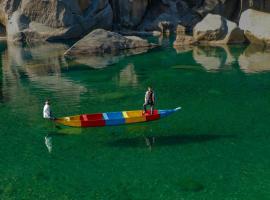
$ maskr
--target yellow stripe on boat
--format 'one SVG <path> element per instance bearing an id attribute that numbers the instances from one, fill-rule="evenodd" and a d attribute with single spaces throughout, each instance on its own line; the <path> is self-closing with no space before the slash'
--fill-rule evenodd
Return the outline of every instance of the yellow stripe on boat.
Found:
<path id="1" fill-rule="evenodd" d="M 143 116 L 142 110 L 137 110 L 135 111 L 129 111 L 123 112 L 123 115 L 125 119 L 125 123 L 131 123 L 142 122 L 146 121 L 146 118 L 144 114 Z"/>
<path id="2" fill-rule="evenodd" d="M 71 119 L 71 117 L 63 117 L 65 118 L 61 118 L 54 120 L 58 123 L 60 123 L 67 126 L 80 127 L 81 127 L 81 120 Z"/>
<path id="3" fill-rule="evenodd" d="M 122 112 L 124 118 L 128 118 L 127 112 L 125 111 Z"/>
<path id="4" fill-rule="evenodd" d="M 73 116 L 65 117 L 59 118 L 57 119 L 69 121 L 76 120 L 80 120 L 80 115 L 75 115 Z"/>

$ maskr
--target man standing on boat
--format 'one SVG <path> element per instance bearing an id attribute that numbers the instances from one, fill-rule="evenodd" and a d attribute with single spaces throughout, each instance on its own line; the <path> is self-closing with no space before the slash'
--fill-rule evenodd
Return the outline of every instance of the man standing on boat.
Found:
<path id="1" fill-rule="evenodd" d="M 148 89 L 145 94 L 145 103 L 143 104 L 144 112 L 143 111 L 144 115 L 146 113 L 146 109 L 147 105 L 150 105 L 151 111 L 151 116 L 153 113 L 154 108 L 155 100 L 154 92 L 150 86 L 149 85 Z"/>
<path id="2" fill-rule="evenodd" d="M 45 119 L 49 119 L 53 120 L 54 118 L 52 116 L 50 106 L 49 100 L 46 100 L 45 103 L 43 110 L 43 118 Z"/>

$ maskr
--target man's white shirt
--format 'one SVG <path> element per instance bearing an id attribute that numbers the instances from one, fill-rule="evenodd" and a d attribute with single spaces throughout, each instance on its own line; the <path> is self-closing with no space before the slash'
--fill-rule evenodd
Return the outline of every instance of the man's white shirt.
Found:
<path id="1" fill-rule="evenodd" d="M 49 119 L 50 117 L 51 119 L 51 115 L 50 106 L 48 104 L 45 104 L 43 110 L 43 118 Z"/>

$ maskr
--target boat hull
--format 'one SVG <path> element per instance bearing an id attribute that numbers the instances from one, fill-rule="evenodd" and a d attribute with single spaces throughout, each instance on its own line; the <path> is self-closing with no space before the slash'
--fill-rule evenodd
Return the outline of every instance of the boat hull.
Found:
<path id="1" fill-rule="evenodd" d="M 102 113 L 90 114 L 86 114 L 64 117 L 55 119 L 55 122 L 66 126 L 77 127 L 92 127 L 113 126 L 127 124 L 143 122 L 153 121 L 167 116 L 181 109 L 179 108 L 175 108 L 177 109 L 163 110 L 154 110 L 153 114 L 150 114 L 150 110 L 145 113 L 141 110 L 126 111 L 120 112 L 110 112 Z"/>

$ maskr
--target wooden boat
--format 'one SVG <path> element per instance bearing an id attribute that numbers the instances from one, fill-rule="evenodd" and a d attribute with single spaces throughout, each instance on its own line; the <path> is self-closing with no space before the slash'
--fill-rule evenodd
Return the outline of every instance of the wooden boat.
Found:
<path id="1" fill-rule="evenodd" d="M 165 117 L 181 109 L 181 107 L 177 107 L 179 108 L 164 110 L 154 110 L 153 115 L 152 113 L 151 115 L 149 110 L 145 113 L 141 110 L 127 111 L 117 112 L 95 113 L 97 114 L 86 114 L 64 117 L 54 119 L 56 123 L 61 124 L 66 126 L 79 127 L 90 127 L 109 126 L 127 124 L 142 122 L 146 122 L 160 119 L 161 118 Z"/>

